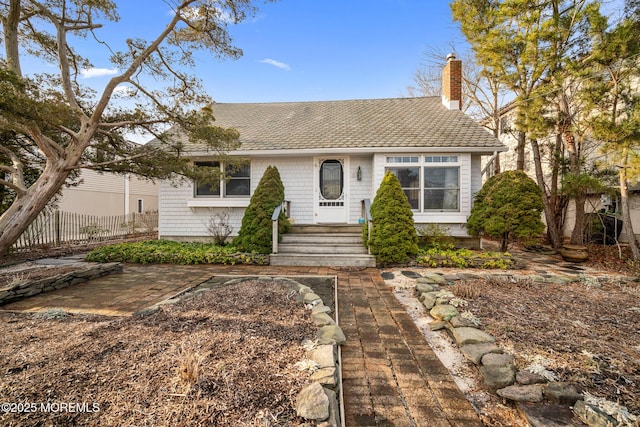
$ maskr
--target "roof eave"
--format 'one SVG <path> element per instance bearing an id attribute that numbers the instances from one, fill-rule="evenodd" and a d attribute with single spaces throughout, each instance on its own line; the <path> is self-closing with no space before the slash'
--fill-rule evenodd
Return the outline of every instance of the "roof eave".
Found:
<path id="1" fill-rule="evenodd" d="M 310 155 L 341 154 L 349 154 L 358 155 L 380 153 L 468 153 L 484 155 L 492 155 L 496 152 L 504 152 L 508 151 L 508 147 L 501 145 L 493 147 L 452 147 L 448 146 L 436 147 L 375 147 L 353 148 L 325 148 L 303 149 L 243 150 L 242 149 L 234 150 L 230 153 L 237 156 L 256 157 L 274 157 L 281 156 L 286 157 Z M 215 153 L 208 151 L 189 151 L 186 156 L 198 157 L 210 156 Z"/>

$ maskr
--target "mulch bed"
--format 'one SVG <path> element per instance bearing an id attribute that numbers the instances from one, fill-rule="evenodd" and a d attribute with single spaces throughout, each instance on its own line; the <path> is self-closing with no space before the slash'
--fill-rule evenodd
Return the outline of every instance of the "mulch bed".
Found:
<path id="1" fill-rule="evenodd" d="M 30 413 L 0 413 L 0 424 L 5 426 L 30 425 L 71 425 L 93 426 L 104 425 L 134 426 L 263 425 L 294 425 L 301 422 L 294 413 L 295 396 L 308 380 L 293 364 L 304 358 L 303 340 L 315 337 L 315 328 L 302 304 L 296 303 L 288 289 L 275 283 L 245 282 L 199 294 L 174 306 L 166 306 L 149 317 L 111 318 L 100 316 L 71 315 L 54 312 L 35 314 L 0 313 L 3 331 L 0 341 L 0 392 L 4 402 L 27 403 L 86 403 L 89 410 L 99 408 L 97 412 L 47 412 L 39 409 Z"/>
<path id="2" fill-rule="evenodd" d="M 474 313 L 482 322 L 482 328 L 497 339 L 497 344 L 516 356 L 516 364 L 521 369 L 533 363 L 540 363 L 555 373 L 560 381 L 573 382 L 592 395 L 622 404 L 635 414 L 640 414 L 640 284 L 613 280 L 597 285 L 595 281 L 586 281 L 562 285 L 523 281 L 513 282 L 506 280 L 477 280 L 468 282 L 479 296 L 467 299 L 470 304 L 464 308 Z M 617 273 L 631 273 L 627 270 L 618 269 Z"/>

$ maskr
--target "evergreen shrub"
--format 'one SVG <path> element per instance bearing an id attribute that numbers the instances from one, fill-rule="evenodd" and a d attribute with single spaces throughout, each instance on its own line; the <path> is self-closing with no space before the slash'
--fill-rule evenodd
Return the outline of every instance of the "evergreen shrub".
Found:
<path id="1" fill-rule="evenodd" d="M 474 204 L 466 225 L 470 234 L 478 236 L 484 233 L 492 237 L 501 239 L 501 251 L 506 251 L 510 238 L 529 239 L 544 233 L 544 225 L 541 219 L 541 215 L 543 208 L 542 193 L 537 184 L 522 171 L 506 171 L 490 178 L 476 195 L 474 200 Z"/>
<path id="2" fill-rule="evenodd" d="M 268 254 L 272 252 L 272 215 L 275 208 L 283 202 L 285 193 L 283 184 L 278 169 L 274 166 L 268 166 L 256 189 L 244 214 L 238 235 L 233 241 L 233 246 L 241 251 Z M 282 239 L 281 235 L 289 230 L 290 226 L 288 219 L 282 211 L 279 218 L 278 240 Z"/>
<path id="3" fill-rule="evenodd" d="M 400 183 L 393 173 L 387 172 L 382 181 L 371 206 L 371 213 L 373 220 L 373 227 L 369 244 L 370 251 L 376 258 L 378 265 L 384 265 L 399 263 L 406 263 L 418 253 L 418 238 L 414 224 L 411 206 L 401 187 Z"/>

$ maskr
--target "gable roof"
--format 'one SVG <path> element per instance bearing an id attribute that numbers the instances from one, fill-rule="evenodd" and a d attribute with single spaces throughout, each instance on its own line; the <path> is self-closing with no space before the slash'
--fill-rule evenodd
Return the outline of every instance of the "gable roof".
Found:
<path id="1" fill-rule="evenodd" d="M 249 154 L 267 151 L 306 150 L 320 151 L 324 150 L 381 151 L 385 149 L 408 149 L 425 148 L 480 152 L 503 151 L 507 148 L 482 127 L 460 111 L 447 109 L 443 106 L 439 97 L 418 97 L 412 98 L 372 99 L 331 101 L 265 103 L 216 103 L 213 108 L 217 126 L 236 128 L 239 132 L 241 145 L 237 152 Z M 206 154 L 204 147 L 190 145 L 186 142 L 191 155 Z"/>

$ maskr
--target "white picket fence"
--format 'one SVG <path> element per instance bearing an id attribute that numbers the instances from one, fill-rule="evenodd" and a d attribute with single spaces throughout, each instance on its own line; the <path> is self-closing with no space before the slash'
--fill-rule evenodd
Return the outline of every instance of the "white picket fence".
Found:
<path id="1" fill-rule="evenodd" d="M 43 247 L 57 247 L 70 244 L 80 244 L 104 240 L 117 239 L 135 235 L 151 234 L 158 230 L 158 213 L 132 213 L 127 215 L 111 216 L 96 216 L 58 211 L 42 212 L 36 219 L 13 245 L 13 249 L 18 252 Z"/>

